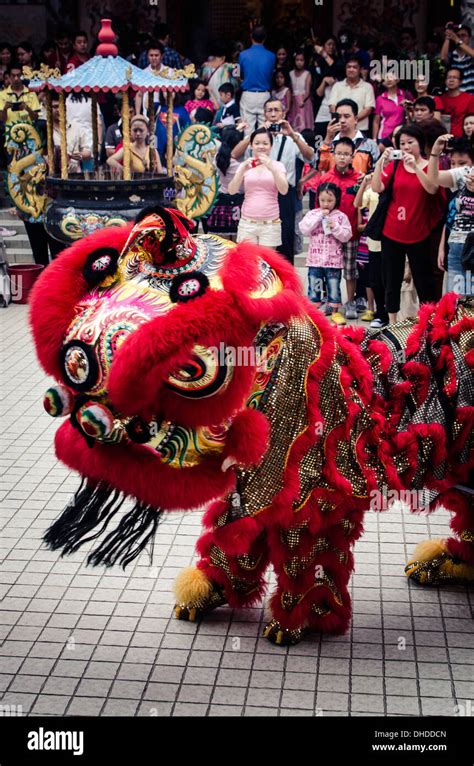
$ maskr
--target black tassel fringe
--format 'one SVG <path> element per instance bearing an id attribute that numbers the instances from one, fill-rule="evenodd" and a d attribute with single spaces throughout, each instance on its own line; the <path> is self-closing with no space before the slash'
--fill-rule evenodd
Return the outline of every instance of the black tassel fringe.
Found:
<path id="1" fill-rule="evenodd" d="M 75 552 L 85 544 L 100 537 L 124 503 L 125 497 L 118 491 L 101 482 L 97 484 L 90 484 L 83 480 L 78 490 L 59 518 L 50 526 L 43 538 L 49 549 L 54 550 L 62 549 L 61 556 Z M 115 564 L 121 564 L 124 569 L 151 542 L 150 563 L 152 559 L 154 539 L 160 518 L 163 511 L 137 501 L 131 510 L 121 518 L 120 522 L 88 556 L 87 563 L 92 566 L 102 565 L 109 567 Z M 94 529 L 94 534 L 88 534 Z"/>

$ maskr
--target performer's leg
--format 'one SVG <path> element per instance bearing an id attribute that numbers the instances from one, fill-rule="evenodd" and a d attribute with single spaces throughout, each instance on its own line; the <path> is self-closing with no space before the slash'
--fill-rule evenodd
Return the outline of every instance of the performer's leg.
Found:
<path id="1" fill-rule="evenodd" d="M 456 582 L 467 582 L 474 581 L 474 495 L 454 489 L 443 494 L 438 498 L 436 506 L 442 506 L 448 509 L 453 515 L 450 526 L 456 536 L 445 539 L 426 540 L 418 545 L 405 569 L 407 576 L 421 584 L 439 584 L 446 581 Z"/>
<path id="2" fill-rule="evenodd" d="M 326 528 L 321 528 L 315 534 L 311 529 L 311 523 L 296 523 L 287 529 L 279 527 L 269 530 L 269 543 L 271 560 L 277 576 L 278 585 L 271 601 L 272 620 L 267 625 L 264 634 L 271 642 L 279 644 L 296 644 L 308 630 L 337 633 L 343 633 L 350 623 L 351 603 L 347 586 L 353 567 L 352 545 L 362 531 L 362 511 L 356 511 Z"/>
<path id="3" fill-rule="evenodd" d="M 218 501 L 206 515 L 203 523 L 208 529 L 198 541 L 197 547 L 200 557 L 196 567 L 183 570 L 178 577 L 175 584 L 176 605 L 175 614 L 177 618 L 193 621 L 200 618 L 205 613 L 225 603 L 231 606 L 248 606 L 259 601 L 263 596 L 266 585 L 264 574 L 268 564 L 268 556 L 265 530 L 259 528 L 253 518 L 248 516 L 232 520 L 232 512 L 227 503 Z"/>

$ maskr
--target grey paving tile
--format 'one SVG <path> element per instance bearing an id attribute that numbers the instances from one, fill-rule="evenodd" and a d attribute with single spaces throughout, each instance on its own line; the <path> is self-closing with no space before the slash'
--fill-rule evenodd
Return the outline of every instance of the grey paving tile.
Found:
<path id="1" fill-rule="evenodd" d="M 60 716 L 64 714 L 70 698 L 68 696 L 56 695 L 42 695 L 37 700 L 31 710 L 33 715 L 42 715 L 47 714 Z"/>
<path id="2" fill-rule="evenodd" d="M 134 716 L 137 710 L 139 704 L 138 700 L 130 699 L 108 699 L 101 714 L 107 716 Z"/>
<path id="3" fill-rule="evenodd" d="M 349 703 L 349 694 L 318 691 L 316 698 L 316 706 L 322 711 L 323 717 L 327 711 L 339 711 L 343 714 L 347 714 Z"/>
<path id="4" fill-rule="evenodd" d="M 211 704 L 209 711 L 209 717 L 240 717 L 243 713 L 243 708 L 235 705 L 219 704 Z"/>
<path id="5" fill-rule="evenodd" d="M 14 705 L 17 713 L 25 716 L 32 708 L 36 699 L 37 695 L 33 693 L 22 692 L 18 691 L 13 691 L 6 694 L 2 697 L 2 705 Z"/>
<path id="6" fill-rule="evenodd" d="M 52 676 L 47 679 L 42 691 L 41 694 L 65 695 L 69 697 L 73 695 L 75 690 L 79 683 L 79 679 L 76 677 L 70 677 Z"/>
<path id="7" fill-rule="evenodd" d="M 186 684 L 184 682 L 179 692 L 178 698 L 179 702 L 194 703 L 208 703 L 210 700 L 213 693 L 213 687 L 211 686 Z"/>
<path id="8" fill-rule="evenodd" d="M 422 662 L 418 662 L 418 673 L 420 678 L 435 679 L 443 679 L 448 680 L 450 677 L 450 669 L 448 665 L 445 665 L 436 663 Z"/>
<path id="9" fill-rule="evenodd" d="M 330 675 L 320 674 L 317 681 L 317 692 L 340 692 L 349 693 L 349 675 Z"/>
<path id="10" fill-rule="evenodd" d="M 214 685 L 218 670 L 217 668 L 202 667 L 204 668 L 196 667 L 187 667 L 184 677 L 184 683 L 191 684 Z"/>
<path id="11" fill-rule="evenodd" d="M 173 703 L 171 702 L 151 702 L 145 701 L 140 704 L 137 712 L 137 716 L 146 717 L 169 717 L 171 714 Z"/>
<path id="12" fill-rule="evenodd" d="M 217 686 L 212 693 L 212 706 L 217 705 L 225 705 L 240 706 L 240 710 L 245 702 L 247 691 L 245 688 L 237 688 L 233 687 Z"/>
<path id="13" fill-rule="evenodd" d="M 250 686 L 258 688 L 281 689 L 283 682 L 283 673 L 272 670 L 253 670 L 250 677 Z M 294 676 L 295 674 L 290 673 L 285 675 L 285 684 L 286 688 L 298 688 L 303 689 L 308 688 L 303 685 L 296 687 L 293 685 L 295 681 Z"/>
<path id="14" fill-rule="evenodd" d="M 246 705 L 244 712 L 244 716 L 247 718 L 276 718 L 279 712 L 279 708 L 263 707 L 259 707 L 255 705 Z"/>
<path id="15" fill-rule="evenodd" d="M 156 666 L 153 671 L 150 680 L 151 682 L 164 683 L 174 683 L 179 684 L 186 669 L 175 666 L 165 667 L 167 666 Z M 147 670 L 148 670 L 148 666 L 144 666 Z"/>
<path id="16" fill-rule="evenodd" d="M 275 662 L 271 661 L 275 659 L 270 655 L 255 655 L 245 652 L 223 652 L 221 662 L 221 667 L 226 668 L 249 668 L 253 665 L 254 668 L 265 669 L 271 669 L 276 668 Z M 197 653 L 192 653 L 192 657 Z"/>
<path id="17" fill-rule="evenodd" d="M 76 696 L 96 697 L 105 697 L 108 693 L 112 685 L 112 679 L 105 679 L 83 678 L 80 682 L 75 693 Z"/>
<path id="18" fill-rule="evenodd" d="M 387 709 L 387 715 L 394 715 L 398 714 L 403 715 L 409 715 L 418 716 L 420 715 L 418 698 L 414 697 L 396 696 L 387 695 L 386 699 Z"/>
<path id="19" fill-rule="evenodd" d="M 119 680 L 125 680 L 146 681 L 150 674 L 150 666 L 146 664 L 128 663 L 123 663 L 120 667 L 117 676 Z"/>
<path id="20" fill-rule="evenodd" d="M 420 679 L 420 692 L 422 697 L 450 697 L 452 694 L 451 682 L 437 679 Z"/>
<path id="21" fill-rule="evenodd" d="M 455 716 L 454 703 L 453 698 L 421 697 L 422 716 Z"/>
<path id="22" fill-rule="evenodd" d="M 178 717 L 182 716 L 203 717 L 206 715 L 207 709 L 207 705 L 205 704 L 192 703 L 182 702 L 178 702 L 175 706 L 174 710 L 172 715 Z"/>
<path id="23" fill-rule="evenodd" d="M 12 681 L 9 687 L 9 693 L 20 692 L 35 694 L 39 693 L 46 680 L 46 676 L 38 676 L 18 674 Z"/>
<path id="24" fill-rule="evenodd" d="M 474 700 L 474 680 L 465 681 L 455 680 L 454 683 L 455 691 L 458 698 L 469 699 Z"/>
<path id="25" fill-rule="evenodd" d="M 247 703 L 247 707 L 261 708 L 264 707 L 276 708 L 279 706 L 280 694 L 281 694 L 280 690 L 274 689 L 260 689 L 253 687 L 248 689 Z"/>
<path id="26" fill-rule="evenodd" d="M 98 716 L 106 700 L 98 697 L 77 697 L 72 700 L 67 712 L 67 716 Z"/>
<path id="27" fill-rule="evenodd" d="M 308 691 L 298 691 L 284 688 L 281 699 L 281 706 L 285 708 L 300 709 L 308 709 L 313 710 L 315 703 L 315 693 Z"/>
<path id="28" fill-rule="evenodd" d="M 148 700 L 161 701 L 167 702 L 168 701 L 172 702 L 176 699 L 179 689 L 178 683 L 163 683 L 149 683 L 144 694 L 144 699 Z"/>
<path id="29" fill-rule="evenodd" d="M 382 695 L 370 694 L 353 694 L 351 696 L 351 710 L 354 711 L 365 712 L 373 714 L 382 714 L 384 711 L 384 699 Z"/>
<path id="30" fill-rule="evenodd" d="M 217 677 L 217 684 L 225 686 L 247 686 L 249 682 L 250 671 L 240 669 L 235 669 L 221 668 Z"/>

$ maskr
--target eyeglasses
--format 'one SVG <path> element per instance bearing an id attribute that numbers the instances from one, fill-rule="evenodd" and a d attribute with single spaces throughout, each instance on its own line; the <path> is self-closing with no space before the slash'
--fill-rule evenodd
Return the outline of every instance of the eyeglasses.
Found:
<path id="1" fill-rule="evenodd" d="M 343 157 L 352 157 L 352 153 L 344 152 L 334 152 L 334 156 Z"/>

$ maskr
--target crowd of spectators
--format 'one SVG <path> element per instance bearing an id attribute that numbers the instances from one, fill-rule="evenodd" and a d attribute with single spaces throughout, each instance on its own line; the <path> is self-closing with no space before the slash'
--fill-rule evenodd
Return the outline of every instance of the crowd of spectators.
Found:
<path id="1" fill-rule="evenodd" d="M 443 36 L 432 34 L 421 52 L 413 28 L 402 29 L 399 48 L 359 38 L 347 31 L 306 42 L 292 50 L 285 45 L 267 46 L 265 29 L 257 24 L 251 29 L 249 41 L 230 55 L 220 43 L 211 46 L 207 60 L 196 64 L 197 78 L 190 81 L 190 92 L 176 96 L 173 111 L 173 138 L 192 121 L 212 125 L 220 140 L 215 163 L 222 189 L 216 206 L 203 225 L 204 229 L 276 247 L 291 262 L 302 247 L 302 234 L 309 236 L 309 298 L 338 325 L 359 317 L 377 327 L 396 320 L 404 287 L 411 282 L 421 302 L 439 300 L 443 286 L 443 271 L 448 271 L 448 287 L 470 295 L 474 291 L 467 264 L 472 260 L 472 223 L 474 104 L 474 53 L 469 26 L 449 22 Z M 45 107 L 41 97 L 30 91 L 21 67 L 44 63 L 64 73 L 87 62 L 93 53 L 87 34 L 80 30 L 71 36 L 62 29 L 36 53 L 27 40 L 14 47 L 0 42 L 0 119 L 4 136 L 9 124 L 20 119 L 44 126 Z M 163 172 L 167 147 L 166 104 L 159 92 L 154 92 L 155 137 L 149 135 L 147 94 L 138 94 L 130 108 L 133 172 Z M 92 170 L 92 119 L 88 94 L 76 94 L 67 100 L 67 146 L 70 173 Z M 190 61 L 173 47 L 169 29 L 161 23 L 131 51 L 120 51 L 133 63 L 157 75 L 181 68 Z M 114 173 L 121 174 L 123 163 L 120 104 L 109 97 L 101 99 L 98 130 L 102 161 Z M 366 234 L 367 223 L 377 210 L 381 193 L 391 198 L 376 236 Z M 57 99 L 53 101 L 54 145 L 60 147 Z M 303 197 L 309 193 L 309 213 L 303 218 Z M 340 286 L 344 279 L 346 299 L 343 307 Z M 48 159 L 51 168 L 57 168 L 57 157 Z"/>

